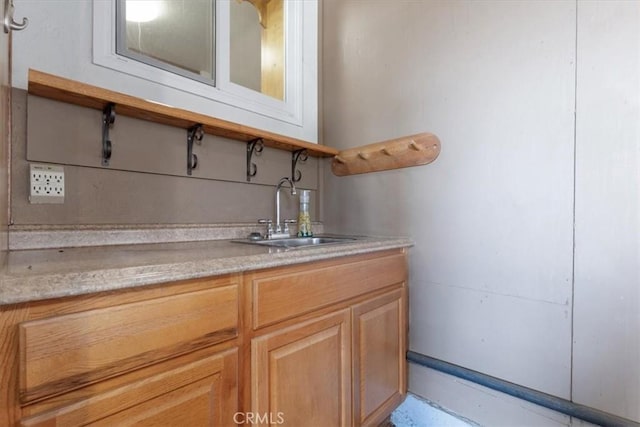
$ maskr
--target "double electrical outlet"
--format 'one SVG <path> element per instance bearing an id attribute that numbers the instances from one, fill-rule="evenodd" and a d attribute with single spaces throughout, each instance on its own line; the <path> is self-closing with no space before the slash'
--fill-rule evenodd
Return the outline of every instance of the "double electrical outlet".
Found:
<path id="1" fill-rule="evenodd" d="M 65 193 L 64 186 L 64 170 L 62 166 L 58 166 L 41 164 L 30 164 L 30 194 L 29 199 L 30 203 L 64 203 L 64 197 Z"/>

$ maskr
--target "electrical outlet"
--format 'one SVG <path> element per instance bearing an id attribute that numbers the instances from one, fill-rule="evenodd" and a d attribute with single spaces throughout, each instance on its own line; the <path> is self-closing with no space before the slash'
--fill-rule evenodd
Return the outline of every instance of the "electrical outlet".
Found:
<path id="1" fill-rule="evenodd" d="M 57 166 L 42 164 L 30 164 L 30 194 L 29 199 L 30 203 L 35 204 L 49 203 L 56 204 L 64 203 L 64 170 L 62 166 Z"/>

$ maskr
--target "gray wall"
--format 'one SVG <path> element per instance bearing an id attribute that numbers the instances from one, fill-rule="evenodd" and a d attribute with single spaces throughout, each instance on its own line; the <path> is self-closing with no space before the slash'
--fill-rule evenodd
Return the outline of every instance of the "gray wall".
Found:
<path id="1" fill-rule="evenodd" d="M 410 349 L 541 391 L 638 421 L 640 311 L 638 293 L 638 125 L 638 2 L 515 1 L 330 1 L 323 2 L 323 142 L 341 149 L 425 131 L 436 133 L 442 141 L 442 155 L 430 166 L 342 178 L 325 173 L 323 195 L 326 230 L 337 232 L 411 236 L 415 241 L 410 260 Z M 475 412 L 480 421 L 494 426 L 506 422 L 564 424 L 566 419 L 526 405 L 514 405 L 496 394 L 440 378 L 438 391 L 421 380 L 436 381 L 436 375 L 412 368 L 409 381 L 411 389 L 458 411 Z M 592 351 L 600 339 L 615 347 Z M 604 244 L 611 256 L 603 259 L 597 249 Z M 611 215 L 615 225 L 608 227 L 598 222 Z M 576 249 L 574 258 L 574 218 L 576 222 Z M 577 97 L 578 126 L 574 121 Z M 605 75 L 612 86 L 601 84 Z"/>
<path id="2" fill-rule="evenodd" d="M 260 218 L 274 218 L 274 186 L 281 177 L 291 175 L 291 152 L 266 148 L 259 157 L 253 156 L 259 171 L 250 184 L 246 183 L 246 143 L 205 135 L 201 145 L 193 146 L 200 162 L 190 178 L 186 172 L 186 130 L 117 115 L 111 134 L 113 152 L 110 167 L 101 167 L 101 111 L 27 95 L 25 91 L 14 89 L 13 93 L 12 220 L 15 225 L 37 224 L 54 225 L 83 224 L 168 224 L 253 223 Z M 65 165 L 65 204 L 30 204 L 28 200 L 29 163 L 48 163 Z M 312 189 L 312 209 L 317 209 L 318 159 L 310 157 L 306 163 L 299 165 L 303 178 L 298 184 L 299 188 Z M 283 216 L 297 218 L 298 198 L 282 191 Z"/>

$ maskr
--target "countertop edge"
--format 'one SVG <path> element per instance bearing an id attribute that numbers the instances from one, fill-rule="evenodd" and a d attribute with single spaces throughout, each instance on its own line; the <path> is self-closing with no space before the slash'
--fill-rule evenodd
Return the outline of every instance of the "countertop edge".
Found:
<path id="1" fill-rule="evenodd" d="M 90 269 L 85 271 L 34 275 L 28 277 L 7 275 L 0 277 L 0 306 L 91 294 L 95 293 L 136 288 L 170 282 L 236 273 L 323 260 L 339 257 L 355 255 L 387 250 L 406 248 L 413 246 L 413 241 L 403 238 L 395 239 L 385 238 L 320 248 L 306 248 L 293 251 L 218 258 L 188 262 L 152 264 L 130 267 L 103 269 Z"/>

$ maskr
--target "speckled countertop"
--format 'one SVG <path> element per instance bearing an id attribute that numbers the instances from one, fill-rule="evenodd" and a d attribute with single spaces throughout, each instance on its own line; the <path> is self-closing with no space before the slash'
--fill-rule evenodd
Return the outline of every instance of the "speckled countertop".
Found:
<path id="1" fill-rule="evenodd" d="M 413 243 L 407 238 L 381 238 L 361 237 L 354 242 L 289 250 L 237 243 L 225 240 L 141 244 L 21 250 L 11 250 L 2 256 L 0 271 L 0 305 L 86 294 L 153 284 L 281 266 L 390 249 L 410 247 Z"/>

